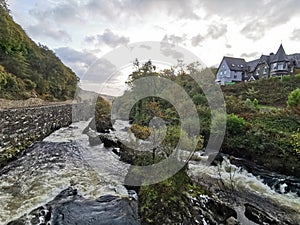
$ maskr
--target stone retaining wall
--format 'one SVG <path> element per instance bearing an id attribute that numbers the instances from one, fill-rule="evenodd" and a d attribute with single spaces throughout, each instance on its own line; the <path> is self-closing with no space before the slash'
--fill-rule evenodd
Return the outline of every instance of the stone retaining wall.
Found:
<path id="1" fill-rule="evenodd" d="M 80 104 L 56 105 L 35 107 L 28 108 L 8 109 L 0 111 L 0 155 L 7 149 L 25 147 L 34 142 L 42 139 L 49 135 L 52 132 L 61 127 L 68 126 L 73 121 L 85 120 L 92 116 L 93 112 L 87 104 L 82 103 Z"/>

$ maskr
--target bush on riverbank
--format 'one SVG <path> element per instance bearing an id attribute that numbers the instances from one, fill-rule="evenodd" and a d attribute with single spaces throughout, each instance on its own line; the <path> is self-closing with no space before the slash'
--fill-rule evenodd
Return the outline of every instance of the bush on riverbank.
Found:
<path id="1" fill-rule="evenodd" d="M 207 195 L 210 193 L 199 186 L 193 186 L 191 180 L 183 169 L 176 174 L 172 177 L 160 183 L 147 186 L 142 186 L 139 193 L 140 199 L 140 212 L 142 220 L 142 224 L 148 225 L 153 224 L 153 225 L 160 224 L 179 224 L 186 220 L 190 218 L 191 213 L 193 210 L 186 193 L 189 193 L 195 196 L 203 195 Z"/>
<path id="2" fill-rule="evenodd" d="M 226 104 L 227 115 L 227 126 L 225 138 L 221 149 L 225 153 L 251 160 L 272 170 L 286 174 L 300 177 L 300 170 L 297 165 L 299 161 L 298 155 L 291 144 L 293 132 L 296 132 L 300 124 L 300 117 L 295 110 L 287 110 L 287 102 L 291 105 L 297 98 L 296 89 L 300 87 L 300 75 L 295 75 L 283 79 L 273 78 L 268 80 L 264 79 L 253 82 L 239 83 L 233 85 L 222 87 L 223 92 Z M 151 70 L 147 75 L 152 76 L 168 78 L 182 87 L 189 95 L 196 106 L 200 121 L 201 129 L 201 134 L 204 138 L 204 147 L 210 135 L 210 128 L 215 125 L 211 120 L 211 113 L 205 96 L 201 88 L 189 77 L 189 73 L 197 73 L 198 76 L 204 76 L 205 71 L 196 71 L 194 63 L 191 67 L 189 64 L 185 70 L 176 75 L 172 75 L 172 70 L 168 74 L 166 71 L 160 72 Z M 141 100 L 135 106 L 132 111 L 131 116 L 134 123 L 144 126 L 149 124 L 150 119 L 154 116 L 159 115 L 166 121 L 169 126 L 177 126 L 181 123 L 174 107 L 161 100 L 150 97 Z M 143 71 L 143 64 L 134 74 L 135 79 L 145 75 L 138 71 Z M 176 132 L 173 132 L 174 139 L 176 137 Z M 183 102 L 179 107 L 185 107 Z M 289 95 L 293 96 L 288 100 Z M 152 64 L 149 61 L 147 65 Z"/>
<path id="3" fill-rule="evenodd" d="M 300 114 L 300 88 L 298 88 L 296 89 L 289 94 L 287 102 L 287 106 L 291 109 L 296 113 Z"/>
<path id="4" fill-rule="evenodd" d="M 92 122 L 95 122 L 96 130 L 99 132 L 103 132 L 101 133 L 108 132 L 110 128 L 111 129 L 112 129 L 111 116 L 111 104 L 101 96 L 98 96 L 95 106 L 95 121 Z"/>

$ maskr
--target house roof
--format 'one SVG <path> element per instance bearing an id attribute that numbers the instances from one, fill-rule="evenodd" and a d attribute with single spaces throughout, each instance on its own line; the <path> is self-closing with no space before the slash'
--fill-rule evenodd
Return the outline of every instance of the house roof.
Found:
<path id="1" fill-rule="evenodd" d="M 225 57 L 222 59 L 225 60 L 228 66 L 231 71 L 243 71 L 245 70 L 247 65 L 245 60 L 242 58 Z"/>
<path id="2" fill-rule="evenodd" d="M 261 59 L 257 59 L 252 61 L 247 62 L 247 65 L 249 69 L 249 72 L 253 72 L 257 66 L 257 65 L 261 63 Z"/>
<path id="3" fill-rule="evenodd" d="M 266 62 L 269 66 L 270 60 L 272 60 L 274 56 L 275 55 L 270 55 L 272 54 L 268 55 L 261 55 L 260 59 L 261 59 L 262 62 Z"/>
<path id="4" fill-rule="evenodd" d="M 296 64 L 293 64 L 298 68 L 300 68 L 300 53 L 295 53 L 297 54 L 287 55 L 288 59 L 292 62 Z"/>
<path id="5" fill-rule="evenodd" d="M 283 44 L 281 44 L 276 54 L 274 55 L 273 59 L 270 60 L 270 63 L 279 62 L 285 62 L 289 61 L 289 60 L 282 45 Z"/>

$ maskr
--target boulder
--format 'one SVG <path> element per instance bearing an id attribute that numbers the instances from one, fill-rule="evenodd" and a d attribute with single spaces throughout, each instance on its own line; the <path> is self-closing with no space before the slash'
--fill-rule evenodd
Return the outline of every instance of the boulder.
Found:
<path id="1" fill-rule="evenodd" d="M 70 187 L 62 192 L 50 202 L 44 206 L 38 208 L 29 213 L 29 216 L 25 215 L 17 220 L 9 222 L 7 225 L 23 225 L 30 224 L 35 225 L 42 224 L 65 225 L 140 225 L 138 214 L 138 204 L 135 198 L 129 197 L 123 197 L 108 195 L 102 196 L 95 200 L 86 199 L 79 195 L 76 189 Z"/>
<path id="2" fill-rule="evenodd" d="M 246 202 L 245 207 L 245 216 L 250 220 L 258 224 L 270 224 L 274 225 L 287 224 L 279 221 L 274 218 L 273 218 L 265 212 L 257 207 L 253 206 L 254 205 L 248 204 Z"/>

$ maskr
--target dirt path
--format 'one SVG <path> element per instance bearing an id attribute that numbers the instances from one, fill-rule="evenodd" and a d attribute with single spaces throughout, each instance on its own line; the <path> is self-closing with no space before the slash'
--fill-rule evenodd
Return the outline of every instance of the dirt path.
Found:
<path id="1" fill-rule="evenodd" d="M 41 99 L 37 98 L 30 98 L 26 100 L 13 100 L 1 99 L 0 97 L 0 110 L 5 109 L 16 108 L 31 107 L 49 105 L 54 105 L 67 104 L 71 104 L 73 100 L 69 100 L 60 102 L 51 102 L 45 101 Z"/>

